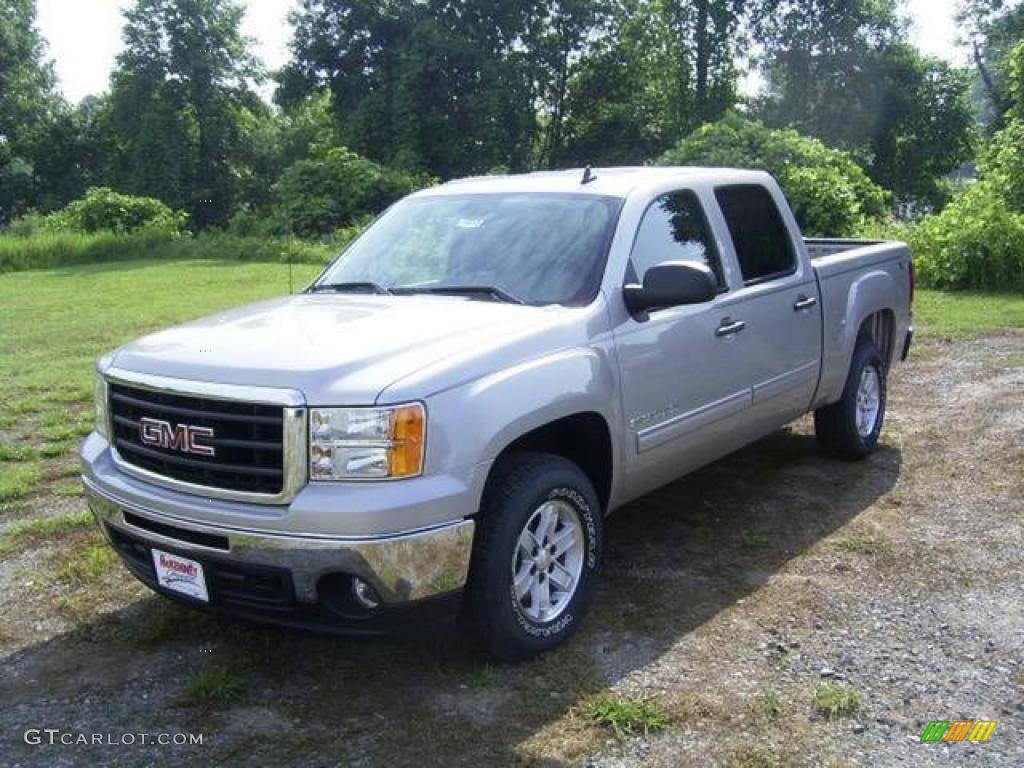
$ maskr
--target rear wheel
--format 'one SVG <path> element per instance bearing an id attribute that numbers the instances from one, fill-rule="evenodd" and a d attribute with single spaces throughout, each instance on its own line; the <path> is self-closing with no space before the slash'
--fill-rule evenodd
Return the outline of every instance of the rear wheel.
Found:
<path id="1" fill-rule="evenodd" d="M 828 453 L 847 460 L 857 460 L 869 455 L 876 447 L 884 421 L 886 401 L 886 367 L 876 346 L 869 338 L 865 337 L 859 341 L 854 353 L 842 396 L 838 402 L 815 411 L 815 428 L 819 445 Z"/>
<path id="2" fill-rule="evenodd" d="M 524 453 L 505 458 L 489 486 L 479 519 L 471 566 L 468 599 L 471 626 L 491 654 L 501 660 L 522 660 L 557 646 L 576 631 L 589 602 L 600 561 L 602 518 L 598 497 L 586 475 L 574 463 L 555 455 Z"/>

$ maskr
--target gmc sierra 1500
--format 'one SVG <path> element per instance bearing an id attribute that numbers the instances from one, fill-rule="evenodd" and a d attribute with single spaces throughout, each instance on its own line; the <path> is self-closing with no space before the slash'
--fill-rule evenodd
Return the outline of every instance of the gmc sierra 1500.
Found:
<path id="1" fill-rule="evenodd" d="M 153 589 L 189 604 L 284 624 L 374 632 L 416 615 L 456 611 L 499 659 L 522 658 L 559 644 L 579 626 L 598 573 L 606 513 L 813 410 L 820 445 L 831 454 L 854 460 L 874 450 L 884 419 L 887 372 L 910 347 L 913 274 L 910 254 L 903 244 L 803 239 L 777 183 L 762 172 L 691 168 L 622 168 L 469 179 L 418 192 L 393 205 L 303 292 L 200 319 L 132 342 L 98 361 L 96 430 L 82 446 L 83 478 L 92 511 L 129 570 Z"/>

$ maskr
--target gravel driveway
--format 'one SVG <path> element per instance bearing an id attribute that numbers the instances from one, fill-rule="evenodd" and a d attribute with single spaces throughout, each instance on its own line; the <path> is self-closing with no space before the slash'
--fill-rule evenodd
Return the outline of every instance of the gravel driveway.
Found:
<path id="1" fill-rule="evenodd" d="M 448 627 L 383 641 L 353 641 L 258 629 L 195 614 L 146 592 L 117 567 L 86 584 L 53 577 L 80 549 L 85 530 L 42 542 L 0 561 L 0 656 L 0 765 L 170 764 L 346 765 L 799 766 L 1022 766 L 1024 753 L 1024 332 L 1010 332 L 981 339 L 933 344 L 896 372 L 881 450 L 864 463 L 847 464 L 820 457 L 807 419 L 620 511 L 609 520 L 604 578 L 584 631 L 565 648 L 516 667 L 494 667 L 477 658 Z M 650 702 L 669 718 L 669 726 L 648 735 L 620 736 L 586 716 L 585 703 L 601 694 Z M 29 727 L 124 741 L 127 734 L 203 734 L 203 745 L 76 745 L 25 744 Z M 998 720 L 988 743 L 919 743 L 920 734 L 930 720 Z M 822 685 L 850 694 L 852 703 L 832 717 L 814 706 Z"/>

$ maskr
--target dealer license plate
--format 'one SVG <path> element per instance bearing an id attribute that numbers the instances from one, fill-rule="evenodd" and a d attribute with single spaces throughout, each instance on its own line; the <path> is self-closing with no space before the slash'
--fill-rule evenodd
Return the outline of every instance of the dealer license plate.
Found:
<path id="1" fill-rule="evenodd" d="M 209 602 L 209 597 L 202 565 L 197 561 L 153 548 L 152 553 L 158 584 L 165 588 L 205 602 Z"/>

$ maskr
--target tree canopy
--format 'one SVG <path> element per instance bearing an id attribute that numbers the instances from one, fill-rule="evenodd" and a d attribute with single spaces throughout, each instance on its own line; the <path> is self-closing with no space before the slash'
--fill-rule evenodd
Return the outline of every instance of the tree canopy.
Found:
<path id="1" fill-rule="evenodd" d="M 846 153 L 905 210 L 938 209 L 949 196 L 945 176 L 976 154 L 969 71 L 923 55 L 910 44 L 901 0 L 390 0 L 303 0 L 292 15 L 291 59 L 273 76 L 275 105 L 266 104 L 255 91 L 264 73 L 241 29 L 242 0 L 133 0 L 125 11 L 124 42 L 107 90 L 71 107 L 57 95 L 44 44 L 34 25 L 34 0 L 0 0 L 0 223 L 28 210 L 53 211 L 95 186 L 155 199 L 188 214 L 191 229 L 227 226 L 234 216 L 263 220 L 278 231 L 325 234 L 372 211 L 372 206 L 427 179 L 551 167 L 648 163 L 683 145 L 693 131 L 722 120 L 721 132 L 736 131 L 736 112 L 774 129 L 791 129 Z M 1019 5 L 1003 0 L 964 0 L 964 28 L 976 47 L 995 101 L 1009 101 L 1010 77 L 1005 51 L 1020 18 Z M 744 95 L 742 77 L 758 71 L 764 88 Z M 351 201 L 326 201 L 327 190 L 354 189 Z M 387 193 L 362 194 L 380 185 Z"/>

